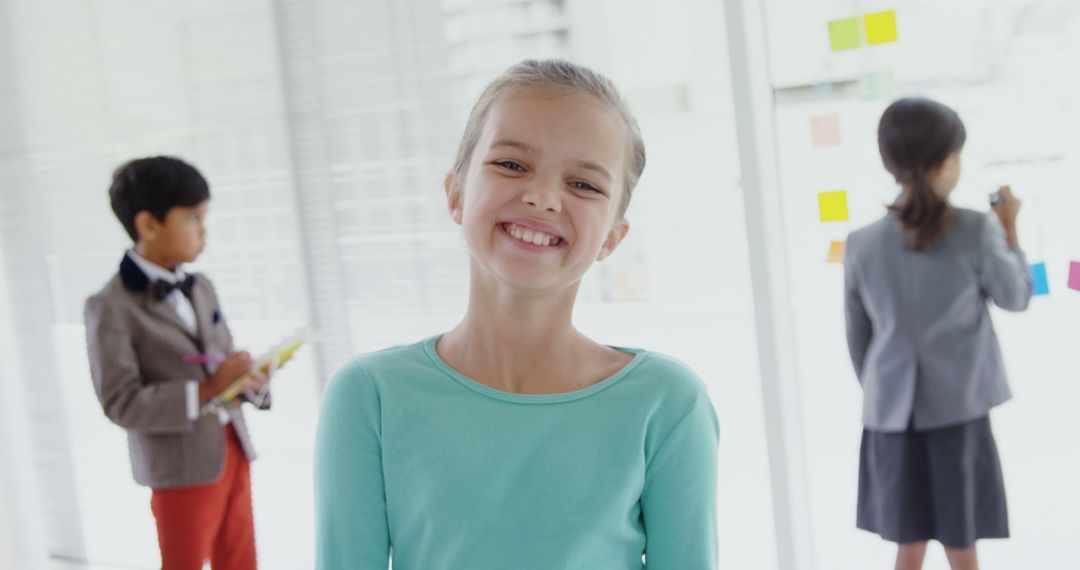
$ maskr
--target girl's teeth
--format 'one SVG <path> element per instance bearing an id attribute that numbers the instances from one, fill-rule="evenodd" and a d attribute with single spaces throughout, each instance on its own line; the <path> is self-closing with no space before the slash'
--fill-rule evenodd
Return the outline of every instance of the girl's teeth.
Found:
<path id="1" fill-rule="evenodd" d="M 522 241 L 536 245 L 549 246 L 559 240 L 556 237 L 540 232 L 510 224 L 507 230 L 511 236 Z"/>

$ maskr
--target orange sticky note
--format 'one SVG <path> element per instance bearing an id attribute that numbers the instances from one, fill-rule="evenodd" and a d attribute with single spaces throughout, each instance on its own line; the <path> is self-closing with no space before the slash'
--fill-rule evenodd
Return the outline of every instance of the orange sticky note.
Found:
<path id="1" fill-rule="evenodd" d="M 818 198 L 820 215 L 821 222 L 848 221 L 848 208 L 846 191 L 819 192 Z"/>
<path id="2" fill-rule="evenodd" d="M 827 263 L 842 263 L 843 261 L 845 249 L 845 241 L 831 241 L 829 251 L 826 260 Z"/>
<path id="3" fill-rule="evenodd" d="M 838 114 L 833 114 L 813 117 L 810 119 L 811 137 L 812 146 L 817 148 L 837 145 L 841 143 L 841 139 L 840 122 Z"/>
<path id="4" fill-rule="evenodd" d="M 875 45 L 897 41 L 898 37 L 894 10 L 865 14 L 864 18 L 867 42 L 870 45 Z"/>

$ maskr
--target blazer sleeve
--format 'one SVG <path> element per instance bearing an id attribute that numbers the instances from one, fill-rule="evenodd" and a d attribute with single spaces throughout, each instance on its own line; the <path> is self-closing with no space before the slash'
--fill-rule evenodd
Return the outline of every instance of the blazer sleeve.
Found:
<path id="1" fill-rule="evenodd" d="M 148 384 L 143 383 L 131 333 L 121 314 L 102 295 L 89 298 L 85 307 L 86 337 L 91 374 L 96 394 L 107 417 L 115 424 L 126 429 L 154 434 L 182 433 L 194 431 L 194 424 L 187 416 L 186 379 Z"/>
<path id="2" fill-rule="evenodd" d="M 860 289 L 860 279 L 858 261 L 849 246 L 844 257 L 844 302 L 846 333 L 848 347 L 851 359 L 856 375 L 861 382 L 866 353 L 872 337 L 872 325 L 864 305 Z"/>
<path id="3" fill-rule="evenodd" d="M 1033 291 L 1032 277 L 1023 251 L 1018 247 L 1009 245 L 1006 241 L 1003 229 L 990 215 L 984 215 L 980 235 L 980 264 L 978 272 L 978 283 L 983 295 L 991 300 L 999 307 L 1008 311 L 1023 311 L 1028 307 Z"/>

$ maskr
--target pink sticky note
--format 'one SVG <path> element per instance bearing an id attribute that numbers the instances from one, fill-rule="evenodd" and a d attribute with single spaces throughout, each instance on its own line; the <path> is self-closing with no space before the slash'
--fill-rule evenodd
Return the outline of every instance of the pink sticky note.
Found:
<path id="1" fill-rule="evenodd" d="M 1080 291 L 1080 262 L 1076 261 L 1072 261 L 1070 264 L 1068 287 L 1075 290 Z"/>
<path id="2" fill-rule="evenodd" d="M 810 119 L 811 138 L 812 146 L 816 148 L 838 145 L 841 143 L 841 134 L 839 117 L 836 113 L 828 115 L 816 116 Z"/>

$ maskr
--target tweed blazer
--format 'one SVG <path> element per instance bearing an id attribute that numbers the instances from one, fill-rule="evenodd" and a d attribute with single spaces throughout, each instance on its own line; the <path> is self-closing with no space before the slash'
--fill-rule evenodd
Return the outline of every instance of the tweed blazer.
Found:
<path id="1" fill-rule="evenodd" d="M 226 448 L 225 432 L 216 413 L 205 414 L 193 421 L 188 417 L 186 384 L 190 381 L 205 381 L 211 375 L 208 366 L 185 362 L 184 355 L 209 353 L 228 354 L 234 350 L 232 337 L 223 315 L 212 283 L 203 275 L 195 273 L 191 301 L 196 313 L 197 335 L 189 332 L 176 312 L 167 302 L 155 299 L 150 290 L 151 281 L 129 257 L 125 255 L 118 273 L 102 289 L 87 300 L 85 306 L 86 337 L 91 374 L 96 394 L 107 418 L 126 430 L 134 479 L 138 484 L 156 489 L 212 483 L 223 473 Z M 256 459 L 239 401 L 225 406 L 246 457 Z M 269 398 L 262 407 L 269 408 Z"/>

